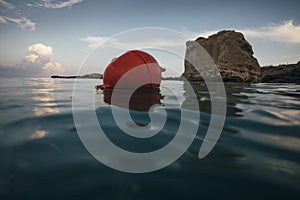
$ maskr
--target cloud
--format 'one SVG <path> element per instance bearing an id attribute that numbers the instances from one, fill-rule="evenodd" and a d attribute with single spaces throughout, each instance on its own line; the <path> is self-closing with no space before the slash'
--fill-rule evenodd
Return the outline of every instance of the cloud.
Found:
<path id="1" fill-rule="evenodd" d="M 9 22 L 11 22 L 15 23 L 23 30 L 31 31 L 35 30 L 35 22 L 25 17 L 17 17 L 15 16 L 20 16 L 20 13 L 23 13 L 23 9 L 18 8 L 18 4 L 12 5 L 14 4 L 9 3 L 4 0 L 0 0 L 0 6 L 5 8 L 5 9 L 10 11 L 8 15 L 4 16 L 3 15 L 1 16 L 0 14 L 0 24 L 5 24 Z M 62 8 L 67 7 L 71 8 L 74 4 L 78 4 L 84 0 L 67 0 L 63 1 L 51 0 L 42 0 L 40 1 L 32 4 L 28 4 L 26 5 L 30 7 L 45 8 L 58 9 Z"/>
<path id="2" fill-rule="evenodd" d="M 0 72 L 1 77 L 41 77 L 48 76 L 52 74 L 60 74 L 64 72 L 64 68 L 63 67 L 60 63 L 51 61 L 51 56 L 53 55 L 53 51 L 52 47 L 44 45 L 45 44 L 40 43 L 36 43 L 27 47 L 27 52 L 22 61 L 22 62 L 17 65 L 13 67 L 0 67 Z"/>
<path id="3" fill-rule="evenodd" d="M 3 0 L 0 0 L 0 6 L 5 7 L 7 9 L 11 10 L 15 8 L 15 6 L 14 5 Z"/>
<path id="4" fill-rule="evenodd" d="M 296 43 L 300 43 L 300 25 L 294 25 L 293 20 L 290 20 L 286 21 L 282 22 L 284 23 L 276 24 L 271 24 L 260 28 L 252 29 L 245 29 L 239 30 L 242 32 L 247 36 L 250 37 L 261 38 L 275 41 L 280 42 Z"/>
<path id="5" fill-rule="evenodd" d="M 73 0 L 61 1 L 57 1 L 59 2 L 52 0 L 40 0 L 42 1 L 32 4 L 26 4 L 29 6 L 41 8 L 45 8 L 58 9 L 66 7 L 70 7 L 69 8 L 73 6 L 75 4 L 77 4 L 83 1 L 81 0 Z"/>
<path id="6" fill-rule="evenodd" d="M 218 32 L 217 30 L 208 31 L 198 32 L 193 32 L 188 28 L 184 26 L 183 28 L 182 26 L 181 32 L 192 39 L 196 39 L 201 36 L 202 37 L 207 37 L 214 34 Z"/>
<path id="7" fill-rule="evenodd" d="M 88 36 L 84 38 L 79 39 L 82 41 L 88 43 L 88 47 L 91 48 L 95 48 L 106 41 L 110 40 L 109 39 L 109 37 L 93 36 Z"/>
<path id="8" fill-rule="evenodd" d="M 7 23 L 7 20 L 2 16 L 0 16 L 0 23 Z"/>
<path id="9" fill-rule="evenodd" d="M 48 74 L 62 74 L 64 71 L 64 69 L 60 63 L 55 63 L 49 62 L 43 65 L 45 66 L 42 67 L 45 73 Z"/>
<path id="10" fill-rule="evenodd" d="M 283 43 L 300 43 L 300 25 L 295 25 L 293 21 L 294 20 L 288 20 L 281 23 L 273 24 L 275 23 L 271 24 L 265 26 L 256 28 L 252 28 L 238 29 L 230 28 L 231 30 L 235 30 L 243 33 L 246 37 L 257 38 L 261 38 L 266 40 L 270 40 Z M 200 36 L 205 37 L 207 37 L 218 32 L 219 30 L 206 31 L 202 32 L 197 32 L 199 33 L 192 32 L 185 28 L 184 33 L 192 37 L 192 38 L 196 38 Z"/>
<path id="11" fill-rule="evenodd" d="M 35 43 L 37 44 L 32 45 L 27 48 L 27 54 L 24 59 L 25 62 L 30 63 L 42 62 L 43 63 L 48 62 L 50 59 L 50 57 L 53 53 L 52 47 L 49 47 L 44 45 L 40 43 Z"/>
<path id="12" fill-rule="evenodd" d="M 23 30 L 31 31 L 35 30 L 35 23 L 29 19 L 25 18 L 26 17 L 16 18 L 12 18 L 4 16 L 0 16 L 0 23 L 14 22 L 15 23 Z"/>
<path id="13" fill-rule="evenodd" d="M 206 37 L 206 38 L 210 36 L 211 35 L 215 34 L 219 31 L 203 31 L 205 32 L 201 32 L 199 35 L 199 33 L 195 33 L 191 35 L 192 37 L 196 39 L 197 38 L 200 36 L 202 37 Z"/>
<path id="14" fill-rule="evenodd" d="M 3 0 L 0 0 L 0 6 L 6 8 L 4 9 L 9 10 L 9 16 L 6 16 L 0 15 L 0 24 L 5 24 L 9 22 L 11 22 L 15 23 L 23 30 L 31 31 L 35 30 L 35 23 L 31 20 L 25 17 L 8 17 L 11 16 L 15 16 L 19 14 L 20 12 L 21 11 L 17 8 L 14 5 Z"/>
<path id="15" fill-rule="evenodd" d="M 40 72 L 44 75 L 49 75 L 55 73 L 59 73 L 59 74 L 64 72 L 64 69 L 60 63 L 55 62 L 51 62 L 51 56 L 53 55 L 53 51 L 52 47 L 45 45 L 41 43 L 37 43 L 27 47 L 27 54 L 24 58 L 22 63 L 20 65 L 21 67 L 26 69 L 31 68 L 33 68 Z"/>
<path id="16" fill-rule="evenodd" d="M 104 48 L 109 47 L 124 50 L 139 48 L 144 47 L 154 47 L 158 48 L 169 47 L 180 46 L 185 43 L 185 42 L 184 38 L 176 39 L 171 39 L 153 38 L 146 41 L 139 41 L 138 42 L 139 38 L 136 38 L 137 41 L 123 41 L 117 38 L 113 38 L 98 36 L 89 36 L 79 39 L 84 42 L 88 43 L 88 47 L 92 49 L 97 47 L 101 47 Z"/>

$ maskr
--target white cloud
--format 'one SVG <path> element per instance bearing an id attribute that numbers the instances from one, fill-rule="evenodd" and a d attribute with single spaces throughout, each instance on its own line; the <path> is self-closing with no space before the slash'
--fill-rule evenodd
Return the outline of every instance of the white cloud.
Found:
<path id="1" fill-rule="evenodd" d="M 30 54 L 26 56 L 25 55 L 25 59 L 30 63 L 34 63 L 39 59 L 38 55 L 34 54 Z"/>
<path id="2" fill-rule="evenodd" d="M 262 27 L 256 28 L 252 28 L 238 29 L 230 28 L 230 30 L 235 30 L 243 33 L 246 37 L 259 38 L 270 40 L 283 43 L 300 43 L 300 25 L 295 25 L 292 19 L 281 23 L 274 24 L 270 24 Z M 199 33 L 192 32 L 185 28 L 184 32 L 192 38 L 203 37 L 207 37 L 218 32 L 219 30 L 206 31 L 202 32 L 197 32 Z"/>
<path id="3" fill-rule="evenodd" d="M 218 32 L 217 30 L 208 31 L 198 32 L 192 32 L 189 28 L 185 27 L 183 27 L 181 31 L 188 37 L 190 37 L 192 39 L 197 39 L 199 37 L 207 37 L 214 34 Z"/>
<path id="4" fill-rule="evenodd" d="M 2 16 L 0 16 L 0 23 L 7 23 L 7 20 Z"/>
<path id="5" fill-rule="evenodd" d="M 20 28 L 24 30 L 31 31 L 35 30 L 35 23 L 29 19 L 25 18 L 26 17 L 16 18 L 12 18 L 4 16 L 0 16 L 0 23 L 7 23 L 8 21 L 16 23 Z"/>
<path id="6" fill-rule="evenodd" d="M 14 5 L 3 0 L 0 0 L 0 4 L 1 6 L 6 8 L 7 9 L 11 10 L 15 8 L 15 6 Z"/>
<path id="7" fill-rule="evenodd" d="M 27 47 L 27 54 L 24 58 L 22 64 L 21 62 L 21 67 L 26 70 L 30 69 L 34 69 L 34 71 L 43 75 L 48 76 L 52 74 L 56 73 L 60 74 L 64 72 L 64 68 L 63 67 L 60 63 L 56 62 L 51 62 L 51 56 L 53 55 L 53 51 L 52 47 L 44 45 L 45 44 L 40 43 L 36 43 Z"/>
<path id="8" fill-rule="evenodd" d="M 45 64 L 44 65 L 42 68 L 45 74 L 61 74 L 65 71 L 63 67 L 60 63 L 55 63 L 49 62 Z"/>
<path id="9" fill-rule="evenodd" d="M 203 31 L 205 32 L 201 32 L 200 34 L 195 33 L 191 35 L 192 37 L 196 39 L 200 36 L 202 37 L 206 37 L 206 38 L 211 35 L 215 34 L 219 31 Z"/>
<path id="10" fill-rule="evenodd" d="M 136 37 L 137 41 L 127 41 L 123 41 L 117 38 L 113 38 L 98 36 L 88 36 L 84 38 L 79 39 L 87 43 L 89 48 L 103 47 L 101 48 L 110 47 L 125 50 L 138 48 L 145 47 L 154 47 L 158 48 L 169 47 L 180 46 L 185 43 L 185 39 L 184 38 L 178 39 L 166 39 L 154 38 L 150 39 L 147 41 L 138 41 L 140 39 Z"/>
<path id="11" fill-rule="evenodd" d="M 25 17 L 17 17 L 19 18 L 12 17 L 10 16 L 14 16 L 19 15 L 20 11 L 19 9 L 12 4 L 7 2 L 4 0 L 0 0 L 0 6 L 5 8 L 5 9 L 9 10 L 9 15 L 7 16 L 0 16 L 0 24 L 5 24 L 9 22 L 11 22 L 15 23 L 23 30 L 31 31 L 35 30 L 35 23 L 31 20 Z"/>
<path id="12" fill-rule="evenodd" d="M 93 36 L 88 36 L 84 38 L 79 39 L 82 41 L 88 43 L 88 47 L 91 48 L 95 48 L 99 45 L 103 43 L 108 40 L 109 40 L 109 37 Z"/>
<path id="13" fill-rule="evenodd" d="M 25 62 L 30 63 L 38 63 L 36 62 L 44 63 L 48 62 L 50 60 L 50 56 L 53 54 L 52 47 L 46 46 L 40 43 L 35 43 L 37 44 L 32 45 L 27 48 L 27 54 L 24 59 Z"/>
<path id="14" fill-rule="evenodd" d="M 300 43 L 300 25 L 294 25 L 293 20 L 290 20 L 286 21 L 282 22 L 284 23 L 276 24 L 270 24 L 270 25 L 255 29 L 245 29 L 239 30 L 242 32 L 247 36 L 249 37 L 262 38 L 271 40 L 279 42 L 298 43 Z"/>
<path id="15" fill-rule="evenodd" d="M 59 8 L 69 7 L 69 8 L 73 6 L 75 4 L 77 4 L 83 1 L 81 0 L 73 0 L 61 1 L 57 1 L 59 2 L 52 0 L 41 0 L 41 1 L 34 4 L 28 4 L 28 6 L 30 6 L 42 8 L 61 9 Z"/>
<path id="16" fill-rule="evenodd" d="M 27 47 L 27 52 L 22 61 L 22 62 L 14 66 L 10 67 L 6 67 L 0 66 L 0 77 L 48 77 L 53 74 L 61 74 L 65 71 L 63 66 L 59 63 L 57 62 L 53 62 L 51 59 L 52 54 L 53 56 L 53 51 L 52 47 L 44 45 L 45 44 L 40 43 L 36 43 Z"/>

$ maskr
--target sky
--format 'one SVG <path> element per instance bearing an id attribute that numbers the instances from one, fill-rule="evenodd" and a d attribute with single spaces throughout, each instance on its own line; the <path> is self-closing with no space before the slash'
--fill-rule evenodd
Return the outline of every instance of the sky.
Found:
<path id="1" fill-rule="evenodd" d="M 186 41 L 202 36 L 206 37 L 221 30 L 234 30 L 242 32 L 253 47 L 254 55 L 258 60 L 261 66 L 294 63 L 300 61 L 300 1 L 293 0 L 277 1 L 262 1 L 254 0 L 250 1 L 234 0 L 227 1 L 205 0 L 165 1 L 119 0 L 104 1 L 100 0 L 41 0 L 37 1 L 29 0 L 0 0 L 0 77 L 24 76 L 47 77 L 53 74 L 69 75 L 91 73 L 96 72 L 103 73 L 110 60 L 131 49 L 141 49 L 152 54 L 160 64 L 166 66 L 167 70 L 165 76 L 178 76 L 184 71 L 183 60 Z"/>

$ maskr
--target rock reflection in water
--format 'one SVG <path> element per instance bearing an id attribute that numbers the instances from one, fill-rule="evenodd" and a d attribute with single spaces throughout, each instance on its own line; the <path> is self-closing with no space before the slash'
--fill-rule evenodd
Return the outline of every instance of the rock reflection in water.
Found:
<path id="1" fill-rule="evenodd" d="M 182 107 L 187 108 L 193 109 L 188 105 L 190 105 L 191 97 L 191 93 L 193 92 L 196 94 L 199 106 L 201 112 L 210 113 L 211 113 L 211 98 L 210 93 L 215 91 L 209 91 L 205 83 L 205 82 L 198 81 L 200 82 L 193 81 L 195 82 L 190 82 L 184 81 L 183 88 L 184 86 L 185 94 L 184 92 L 185 100 Z M 226 115 L 229 116 L 241 116 L 242 114 L 242 110 L 237 107 L 237 104 L 242 102 L 245 103 L 249 97 L 242 93 L 247 92 L 248 93 L 252 91 L 247 90 L 247 87 L 251 85 L 248 83 L 244 83 L 241 87 L 241 83 L 224 83 L 225 88 L 226 92 L 227 107 L 226 110 L 227 110 Z M 190 84 L 193 89 L 192 91 L 190 88 L 187 84 Z"/>

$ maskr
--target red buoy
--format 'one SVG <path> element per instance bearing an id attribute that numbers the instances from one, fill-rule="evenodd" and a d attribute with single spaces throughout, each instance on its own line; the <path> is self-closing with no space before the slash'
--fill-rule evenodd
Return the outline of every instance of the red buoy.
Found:
<path id="1" fill-rule="evenodd" d="M 137 84 L 142 83 L 148 83 L 141 87 L 148 88 L 159 88 L 161 81 L 161 72 L 165 71 L 165 69 L 159 66 L 158 62 L 156 61 L 154 57 L 149 54 L 142 51 L 136 50 L 132 50 L 127 52 L 119 57 L 113 60 L 107 67 L 103 75 L 103 84 L 96 86 L 96 89 L 115 88 L 115 87 L 119 80 L 123 77 L 122 85 L 118 88 L 134 88 Z"/>

